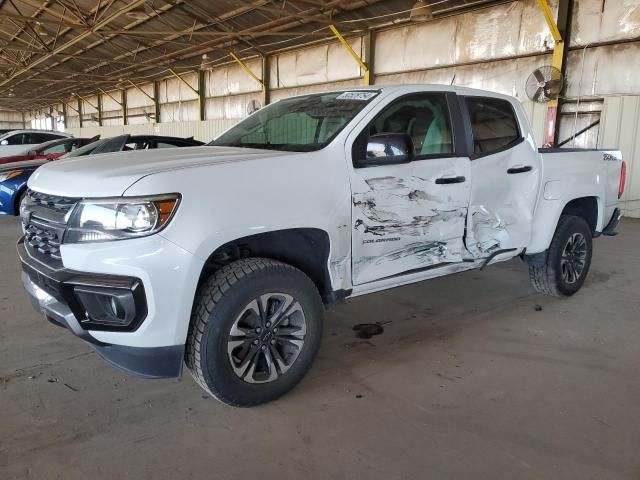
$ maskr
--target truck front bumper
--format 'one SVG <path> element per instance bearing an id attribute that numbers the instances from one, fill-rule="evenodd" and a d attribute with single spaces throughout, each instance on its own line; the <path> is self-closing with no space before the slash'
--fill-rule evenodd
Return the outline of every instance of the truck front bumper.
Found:
<path id="1" fill-rule="evenodd" d="M 109 332 L 101 332 L 99 327 L 87 325 L 81 302 L 76 300 L 74 291 L 80 284 L 84 290 L 88 289 L 111 291 L 116 287 L 125 292 L 129 285 L 138 285 L 135 280 L 111 275 L 85 274 L 66 269 L 52 270 L 31 257 L 25 248 L 22 239 L 17 246 L 23 270 L 22 279 L 25 290 L 35 308 L 43 313 L 51 323 L 65 328 L 86 342 L 106 361 L 112 365 L 131 374 L 146 378 L 169 378 L 181 376 L 184 353 L 184 345 L 159 346 L 142 347 L 107 343 L 96 338 L 100 334 Z M 145 322 L 147 313 L 147 301 L 144 297 L 133 306 L 135 316 L 140 318 L 140 322 Z M 127 332 L 117 332 L 122 335 L 133 335 Z"/>

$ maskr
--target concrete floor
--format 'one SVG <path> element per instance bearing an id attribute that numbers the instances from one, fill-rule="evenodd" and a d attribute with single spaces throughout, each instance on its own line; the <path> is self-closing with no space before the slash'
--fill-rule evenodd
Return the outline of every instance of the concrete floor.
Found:
<path id="1" fill-rule="evenodd" d="M 358 299 L 333 308 L 327 316 L 326 334 L 320 355 L 308 377 L 292 393 L 277 402 L 251 410 L 232 409 L 208 398 L 187 374 L 181 380 L 149 381 L 125 376 L 106 365 L 80 341 L 36 315 L 22 292 L 13 244 L 20 232 L 14 219 L 0 219 L 0 479 L 239 479 L 243 478 L 286 479 L 580 479 L 640 479 L 640 256 L 636 253 L 640 238 L 640 221 L 624 221 L 620 237 L 597 240 L 592 270 L 584 289 L 572 299 L 550 299 L 531 292 L 525 266 L 518 260 L 477 272 L 469 272 Z M 386 332 L 369 340 L 357 340 L 351 326 L 365 322 L 382 322 Z"/>

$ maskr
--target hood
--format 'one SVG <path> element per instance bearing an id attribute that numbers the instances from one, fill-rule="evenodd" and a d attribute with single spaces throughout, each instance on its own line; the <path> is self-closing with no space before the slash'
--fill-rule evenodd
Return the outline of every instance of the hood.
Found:
<path id="1" fill-rule="evenodd" d="M 28 184 L 30 188 L 48 194 L 71 197 L 101 197 L 120 196 L 133 184 L 145 176 L 168 171 L 206 166 L 213 166 L 225 163 L 274 158 L 295 153 L 231 147 L 202 146 L 145 150 L 102 154 L 60 159 L 49 163 L 36 171 L 30 178 Z"/>
<path id="2" fill-rule="evenodd" d="M 49 163 L 49 160 L 38 159 L 40 160 L 23 161 L 19 161 L 11 163 L 0 164 L 0 172 L 3 172 L 15 170 L 24 170 L 28 169 L 31 170 L 47 163 Z"/>

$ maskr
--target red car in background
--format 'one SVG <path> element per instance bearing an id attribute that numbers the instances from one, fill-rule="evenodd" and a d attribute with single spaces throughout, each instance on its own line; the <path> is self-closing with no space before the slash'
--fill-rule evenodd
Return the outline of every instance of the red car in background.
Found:
<path id="1" fill-rule="evenodd" d="M 63 138 L 49 141 L 32 147 L 18 154 L 2 157 L 0 157 L 0 164 L 5 164 L 24 161 L 35 160 L 52 160 L 75 150 L 97 140 L 101 137 L 97 136 L 92 138 Z"/>

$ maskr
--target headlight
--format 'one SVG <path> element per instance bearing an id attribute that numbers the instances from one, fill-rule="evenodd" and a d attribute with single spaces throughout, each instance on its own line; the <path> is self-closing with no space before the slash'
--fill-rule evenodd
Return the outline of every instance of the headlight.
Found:
<path id="1" fill-rule="evenodd" d="M 172 218 L 178 206 L 180 199 L 178 194 L 139 198 L 120 198 L 93 200 L 84 200 L 78 203 L 71 213 L 68 223 L 69 227 L 65 236 L 64 243 L 100 242 L 143 237 L 156 233 L 164 228 Z"/>
<path id="2" fill-rule="evenodd" d="M 22 171 L 18 170 L 14 170 L 12 171 L 7 172 L 3 173 L 0 173 L 0 182 L 3 182 L 10 179 L 20 175 L 22 174 Z"/>

